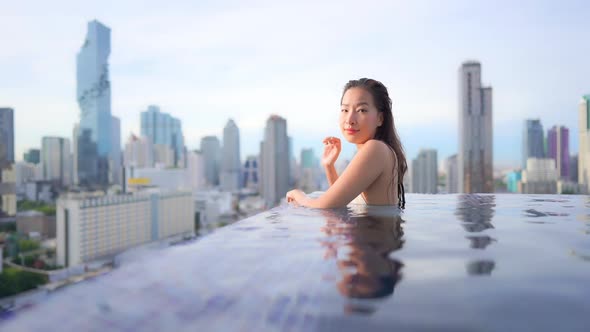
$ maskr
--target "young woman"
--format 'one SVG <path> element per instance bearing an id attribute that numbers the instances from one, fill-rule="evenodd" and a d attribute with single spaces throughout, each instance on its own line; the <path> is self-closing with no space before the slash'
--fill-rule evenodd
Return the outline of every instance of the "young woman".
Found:
<path id="1" fill-rule="evenodd" d="M 323 142 L 325 146 L 322 161 L 330 187 L 323 195 L 316 199 L 309 198 L 300 190 L 292 190 L 287 193 L 287 201 L 303 206 L 315 208 L 332 208 L 345 206 L 353 200 L 362 202 L 368 205 L 397 205 L 404 209 L 405 203 L 403 177 L 407 169 L 406 161 L 400 140 L 395 129 L 392 113 L 392 104 L 386 87 L 381 82 L 371 79 L 364 78 L 357 80 L 351 80 L 346 84 L 341 101 L 340 128 L 345 139 L 357 146 L 357 153 L 343 173 L 339 177 L 334 166 L 341 150 L 341 141 L 335 137 L 326 137 Z"/>

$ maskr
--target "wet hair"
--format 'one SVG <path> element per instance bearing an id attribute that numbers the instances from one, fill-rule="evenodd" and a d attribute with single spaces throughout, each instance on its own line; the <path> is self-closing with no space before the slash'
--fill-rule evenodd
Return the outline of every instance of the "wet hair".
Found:
<path id="1" fill-rule="evenodd" d="M 397 167 L 398 193 L 398 203 L 400 208 L 405 209 L 405 192 L 403 182 L 403 178 L 407 170 L 407 163 L 400 139 L 395 128 L 392 112 L 392 102 L 386 87 L 380 82 L 376 80 L 367 78 L 363 78 L 356 80 L 351 80 L 345 85 L 342 96 L 342 98 L 348 89 L 355 88 L 363 88 L 371 94 L 377 110 L 383 114 L 383 124 L 377 128 L 374 139 L 382 141 L 392 149 L 398 162 L 394 166 L 393 172 L 394 176 Z"/>

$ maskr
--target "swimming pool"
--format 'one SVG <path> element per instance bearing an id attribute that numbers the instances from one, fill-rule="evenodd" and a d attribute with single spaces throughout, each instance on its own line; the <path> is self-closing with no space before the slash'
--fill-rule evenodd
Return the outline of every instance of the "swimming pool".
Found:
<path id="1" fill-rule="evenodd" d="M 340 210 L 311 210 L 284 205 L 228 226 L 189 244 L 170 247 L 126 264 L 107 275 L 56 292 L 43 302 L 0 325 L 8 330 L 49 330 L 72 331 L 91 330 L 200 331 L 223 330 L 262 331 L 266 330 L 321 331 L 395 330 L 504 331 L 587 331 L 590 324 L 590 196 L 516 195 L 428 195 L 408 194 L 405 212 L 389 208 L 356 206 Z"/>

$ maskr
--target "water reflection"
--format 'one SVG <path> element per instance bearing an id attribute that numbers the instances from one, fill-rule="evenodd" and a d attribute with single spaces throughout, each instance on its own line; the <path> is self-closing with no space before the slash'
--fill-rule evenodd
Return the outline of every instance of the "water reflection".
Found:
<path id="1" fill-rule="evenodd" d="M 380 211 L 379 215 L 373 214 L 369 207 L 364 213 L 354 212 L 323 211 L 327 221 L 321 231 L 327 236 L 320 241 L 325 248 L 324 259 L 335 259 L 341 276 L 337 283 L 337 290 L 346 297 L 360 299 L 381 298 L 389 296 L 394 293 L 394 288 L 401 279 L 401 270 L 403 265 L 400 261 L 389 258 L 390 253 L 399 249 L 403 246 L 403 239 L 402 220 L 397 211 Z M 344 311 L 367 314 L 373 312 L 372 308 L 364 306 L 354 306 L 348 305 Z"/>
<path id="2" fill-rule="evenodd" d="M 495 201 L 495 195 L 489 195 L 467 194 L 467 195 L 458 195 L 458 202 L 455 214 L 462 222 L 462 225 L 467 232 L 481 232 L 487 229 L 494 228 L 492 221 L 494 215 Z"/>
<path id="3" fill-rule="evenodd" d="M 458 202 L 455 214 L 462 223 L 463 228 L 470 233 L 477 233 L 482 232 L 488 229 L 493 229 L 492 220 L 494 216 L 495 200 L 495 195 L 488 195 L 468 194 L 458 196 Z M 484 259 L 466 263 L 466 271 L 468 275 L 474 276 L 491 275 L 496 263 L 492 260 Z M 487 235 L 470 235 L 465 237 L 469 240 L 471 249 L 478 249 L 482 250 L 487 248 L 492 243 L 497 242 L 497 240 Z"/>
<path id="4" fill-rule="evenodd" d="M 487 276 L 491 275 L 492 272 L 495 267 L 495 262 L 491 260 L 478 260 L 480 261 L 469 262 L 466 266 L 467 273 L 470 275 L 477 276 Z"/>
<path id="5" fill-rule="evenodd" d="M 497 242 L 497 240 L 486 235 L 481 236 L 477 235 L 478 236 L 469 236 L 465 237 L 470 241 L 470 247 L 473 249 L 484 249 L 489 245 L 494 242 Z"/>

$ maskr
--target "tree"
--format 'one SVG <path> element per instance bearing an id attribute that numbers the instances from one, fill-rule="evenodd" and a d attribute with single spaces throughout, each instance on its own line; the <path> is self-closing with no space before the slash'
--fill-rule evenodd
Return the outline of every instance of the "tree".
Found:
<path id="1" fill-rule="evenodd" d="M 40 285 L 47 283 L 47 276 L 25 271 L 21 271 L 15 268 L 8 267 L 4 269 L 3 273 L 0 276 L 0 297 L 11 296 L 35 288 Z"/>

